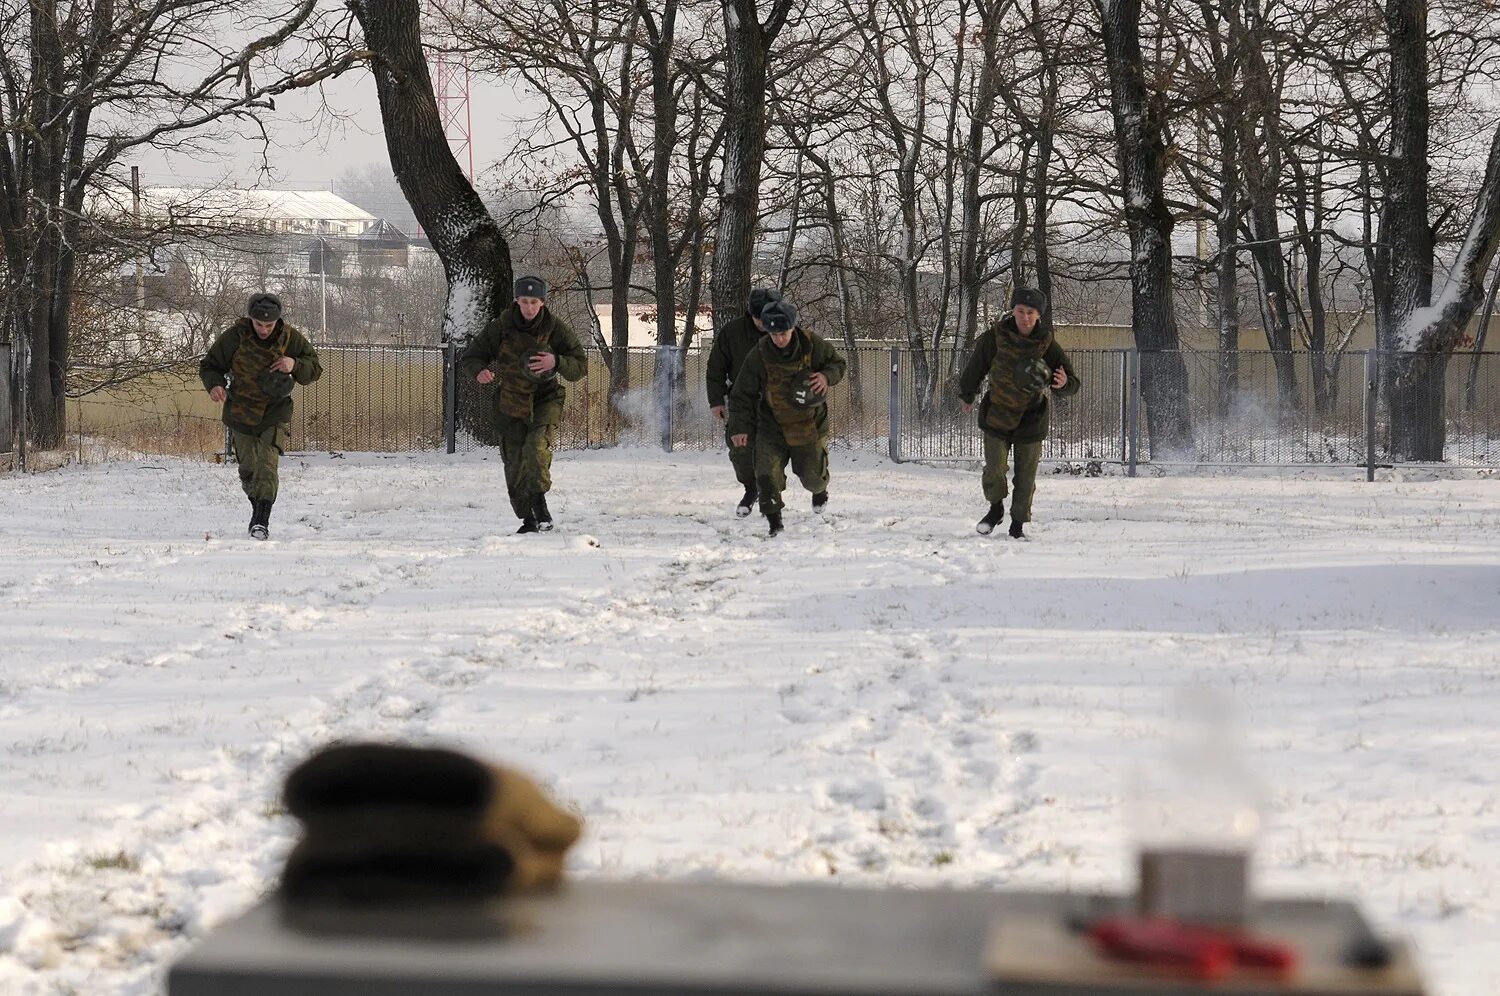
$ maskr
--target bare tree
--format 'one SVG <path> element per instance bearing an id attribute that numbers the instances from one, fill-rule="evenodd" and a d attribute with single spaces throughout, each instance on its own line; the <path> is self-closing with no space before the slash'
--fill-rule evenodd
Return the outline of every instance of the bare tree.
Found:
<path id="1" fill-rule="evenodd" d="M 106 0 L 69 6 L 54 0 L 0 0 L 0 77 L 5 83 L 0 105 L 0 191 L 0 240 L 4 243 L 6 292 L 2 317 L 16 344 L 30 418 L 18 420 L 41 445 L 55 445 L 62 435 L 74 288 L 92 209 L 120 212 L 121 192 L 130 189 L 116 174 L 125 155 L 146 148 L 179 148 L 203 141 L 218 125 L 236 124 L 256 130 L 278 94 L 315 84 L 356 64 L 363 56 L 338 40 L 337 30 L 310 0 L 247 6 L 222 0 L 154 0 L 124 7 Z M 195 50 L 202 60 L 195 75 L 176 56 L 183 49 Z"/>
<path id="2" fill-rule="evenodd" d="M 1429 72 L 1427 4 L 1420 0 L 1386 0 L 1385 20 L 1390 46 L 1390 160 L 1380 236 L 1388 288 L 1386 327 L 1399 354 L 1391 359 L 1386 385 L 1392 420 L 1391 450 L 1397 459 L 1442 460 L 1445 435 L 1445 373 L 1449 354 L 1465 338 L 1465 329 L 1483 296 L 1483 277 L 1500 244 L 1500 128 L 1491 143 L 1486 169 L 1466 233 L 1440 296 L 1433 298 L 1434 250 L 1433 228 L 1429 215 Z"/>
<path id="3" fill-rule="evenodd" d="M 1103 37 L 1110 80 L 1125 216 L 1130 238 L 1133 327 L 1137 348 L 1144 353 L 1141 372 L 1141 389 L 1153 451 L 1184 449 L 1192 444 L 1192 426 L 1186 398 L 1188 385 L 1173 305 L 1172 236 L 1174 220 L 1164 198 L 1165 155 L 1161 99 L 1148 91 L 1140 42 L 1141 0 L 1103 0 Z"/>
<path id="4" fill-rule="evenodd" d="M 422 45 L 417 0 L 350 0 L 349 6 L 362 27 L 369 49 L 392 170 L 414 213 L 443 264 L 449 289 L 443 319 L 443 339 L 462 343 L 478 333 L 511 300 L 513 277 L 508 243 L 452 153 L 446 139 Z"/>
<path id="5" fill-rule="evenodd" d="M 719 214 L 710 282 L 715 327 L 723 327 L 741 311 L 750 289 L 752 252 L 759 213 L 760 184 L 767 122 L 766 101 L 770 53 L 797 4 L 792 0 L 768 0 L 763 21 L 760 0 L 722 0 L 724 31 L 724 74 L 723 107 L 725 126 Z"/>

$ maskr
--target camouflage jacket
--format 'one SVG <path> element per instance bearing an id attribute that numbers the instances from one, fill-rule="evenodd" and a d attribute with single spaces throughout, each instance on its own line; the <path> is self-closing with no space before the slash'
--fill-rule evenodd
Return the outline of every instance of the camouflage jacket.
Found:
<path id="1" fill-rule="evenodd" d="M 272 400 L 265 396 L 254 376 L 281 355 L 293 357 L 294 364 L 291 376 L 296 383 L 306 385 L 320 379 L 323 369 L 316 350 L 299 330 L 283 321 L 278 321 L 276 330 L 265 340 L 259 339 L 249 318 L 241 318 L 221 333 L 200 362 L 199 374 L 205 390 L 227 386 L 228 394 L 221 416 L 223 422 L 235 431 L 256 434 L 273 425 L 290 422 L 294 405 L 290 397 Z"/>
<path id="2" fill-rule="evenodd" d="M 1039 327 L 1033 333 L 1039 339 L 1021 335 L 1008 313 L 979 337 L 960 377 L 959 394 L 964 403 L 972 403 L 986 377 L 991 381 L 979 405 L 977 417 L 980 428 L 988 434 L 1012 443 L 1032 443 L 1044 440 L 1050 428 L 1051 395 L 1071 396 L 1079 391 L 1081 385 L 1068 357 L 1059 344 Z M 1051 372 L 1060 367 L 1067 373 L 1067 383 L 1060 390 L 1046 386 L 1033 391 L 1031 360 L 1039 358 Z M 1017 410 L 1009 412 L 990 410 L 1013 403 Z"/>
<path id="3" fill-rule="evenodd" d="M 537 424 L 559 425 L 566 393 L 562 381 L 578 381 L 587 373 L 588 359 L 576 334 L 566 322 L 545 307 L 529 328 L 522 328 L 517 306 L 513 303 L 486 325 L 485 329 L 465 346 L 457 361 L 459 376 L 473 380 L 482 369 L 489 368 L 495 374 L 493 406 L 497 415 L 533 420 Z M 552 352 L 556 358 L 555 375 L 539 381 L 528 377 L 520 367 L 534 346 Z M 518 340 L 525 348 L 517 347 Z"/>
<path id="4" fill-rule="evenodd" d="M 767 335 L 744 361 L 728 399 L 728 435 L 747 434 L 754 428 L 759 438 L 786 440 L 783 428 L 767 395 L 772 381 L 765 357 L 768 351 L 774 352 L 774 346 Z M 793 340 L 805 354 L 800 352 L 787 362 L 801 363 L 810 371 L 823 373 L 830 387 L 843 380 L 847 367 L 846 359 L 822 337 L 798 327 Z M 821 437 L 827 433 L 828 408 L 825 404 L 813 409 L 817 436 Z"/>

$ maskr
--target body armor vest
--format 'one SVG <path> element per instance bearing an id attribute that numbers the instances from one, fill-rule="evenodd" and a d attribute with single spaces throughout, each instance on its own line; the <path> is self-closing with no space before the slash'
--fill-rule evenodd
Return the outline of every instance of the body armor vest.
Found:
<path id="1" fill-rule="evenodd" d="M 782 430 L 785 441 L 790 446 L 803 446 L 816 442 L 818 438 L 817 409 L 796 405 L 793 396 L 800 373 L 810 368 L 812 345 L 806 333 L 798 329 L 793 332 L 795 348 L 791 359 L 783 359 L 768 335 L 762 338 L 759 344 L 766 371 L 766 400 Z"/>
<path id="2" fill-rule="evenodd" d="M 550 315 L 542 315 L 532 331 L 523 331 L 507 321 L 501 332 L 499 350 L 495 364 L 498 406 L 502 412 L 514 418 L 529 419 L 533 416 L 535 396 L 540 385 L 545 382 L 529 372 L 527 361 L 536 351 L 550 352 L 552 324 Z"/>
<path id="3" fill-rule="evenodd" d="M 1046 366 L 1043 357 L 1053 340 L 1050 333 L 1024 337 L 1016 330 L 1000 325 L 995 332 L 996 353 L 989 372 L 989 403 L 985 412 L 985 426 L 998 432 L 1011 432 L 1017 428 L 1026 412 L 1043 396 L 1050 382 L 1050 369 L 1043 373 Z"/>
<path id="4" fill-rule="evenodd" d="M 284 323 L 279 323 L 276 331 L 267 340 L 261 340 L 246 318 L 237 349 L 231 363 L 232 379 L 229 392 L 228 413 L 230 420 L 241 425 L 252 427 L 259 425 L 273 400 L 262 387 L 260 377 L 275 362 L 286 353 L 290 337 Z"/>

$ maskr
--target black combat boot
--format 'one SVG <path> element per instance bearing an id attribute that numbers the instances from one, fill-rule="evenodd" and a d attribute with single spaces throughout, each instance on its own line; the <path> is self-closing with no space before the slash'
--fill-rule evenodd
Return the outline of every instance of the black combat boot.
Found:
<path id="1" fill-rule="evenodd" d="M 765 513 L 769 528 L 768 533 L 768 537 L 774 537 L 781 533 L 784 529 L 781 512 L 779 511 L 770 511 Z"/>
<path id="2" fill-rule="evenodd" d="M 1019 539 L 1025 538 L 1023 527 L 1023 523 L 1019 520 L 1012 518 L 1009 530 L 1010 538 Z"/>
<path id="3" fill-rule="evenodd" d="M 546 532 L 553 530 L 554 524 L 546 500 L 545 493 L 535 493 L 531 501 L 532 517 L 535 521 L 536 531 Z"/>
<path id="4" fill-rule="evenodd" d="M 822 513 L 828 502 L 828 494 L 827 490 L 823 490 L 812 495 L 812 510 L 816 513 Z"/>
<path id="5" fill-rule="evenodd" d="M 517 534 L 526 534 L 539 532 L 539 528 L 537 520 L 532 516 L 527 516 L 522 519 L 522 525 L 517 529 Z"/>
<path id="6" fill-rule="evenodd" d="M 268 538 L 269 532 L 269 518 L 273 501 L 268 499 L 258 499 L 253 502 L 254 509 L 248 535 L 258 540 L 264 540 Z"/>
<path id="7" fill-rule="evenodd" d="M 982 535 L 990 535 L 994 528 L 1002 520 L 1004 512 L 1003 501 L 992 502 L 988 511 L 976 525 L 976 532 Z"/>
<path id="8" fill-rule="evenodd" d="M 743 495 L 735 510 L 736 516 L 742 518 L 750 515 L 758 498 L 758 488 L 753 484 L 746 487 Z"/>

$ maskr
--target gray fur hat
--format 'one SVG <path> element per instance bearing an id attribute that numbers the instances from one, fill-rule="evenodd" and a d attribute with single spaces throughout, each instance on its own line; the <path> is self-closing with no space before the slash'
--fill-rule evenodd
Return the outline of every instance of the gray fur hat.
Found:
<path id="1" fill-rule="evenodd" d="M 796 328 L 798 324 L 799 314 L 798 309 L 792 301 L 783 297 L 766 304 L 762 309 L 759 316 L 762 324 L 768 333 L 783 332 Z"/>
<path id="2" fill-rule="evenodd" d="M 540 277 L 532 275 L 519 277 L 515 280 L 513 296 L 518 299 L 524 297 L 536 298 L 546 302 L 548 294 L 548 283 Z"/>
<path id="3" fill-rule="evenodd" d="M 281 299 L 275 294 L 267 292 L 261 292 L 251 296 L 247 304 L 246 313 L 250 318 L 259 321 L 266 322 L 279 320 L 282 316 L 283 305 Z"/>

